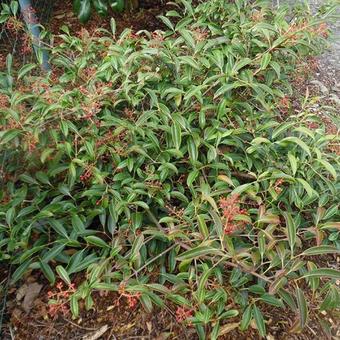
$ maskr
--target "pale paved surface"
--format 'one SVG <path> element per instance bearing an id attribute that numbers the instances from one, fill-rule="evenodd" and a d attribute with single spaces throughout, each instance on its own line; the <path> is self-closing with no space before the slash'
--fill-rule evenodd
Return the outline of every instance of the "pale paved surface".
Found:
<path id="1" fill-rule="evenodd" d="M 329 47 L 325 53 L 319 57 L 319 61 L 320 67 L 311 83 L 312 84 L 319 87 L 321 94 L 329 99 L 336 105 L 340 105 L 340 19 L 338 19 L 330 25 L 333 33 L 329 43 Z M 322 4 L 326 2 L 325 0 L 308 0 L 312 12 L 315 12 Z M 274 4 L 295 4 L 299 1 L 293 0 L 273 0 Z M 340 16 L 340 1 L 337 13 Z"/>

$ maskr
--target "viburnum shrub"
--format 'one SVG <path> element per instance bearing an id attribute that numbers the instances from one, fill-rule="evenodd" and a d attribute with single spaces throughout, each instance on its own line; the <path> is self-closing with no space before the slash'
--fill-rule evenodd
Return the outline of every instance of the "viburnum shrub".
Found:
<path id="1" fill-rule="evenodd" d="M 291 110 L 282 100 L 293 93 L 289 80 L 296 65 L 320 49 L 329 31 L 320 18 L 307 14 L 290 16 L 286 8 L 274 10 L 263 1 L 232 1 L 212 0 L 203 2 L 194 8 L 185 0 L 183 12 L 173 11 L 160 18 L 170 30 L 135 33 L 128 29 L 116 36 L 114 19 L 111 23 L 112 32 L 101 30 L 90 36 L 85 30 L 72 37 L 67 29 L 58 38 L 62 42 L 51 48 L 53 71 L 47 76 L 40 73 L 35 65 L 29 63 L 17 71 L 11 69 L 11 55 L 7 59 L 7 67 L 1 74 L 0 158 L 1 164 L 0 257 L 17 268 L 11 277 L 15 283 L 29 270 L 40 270 L 53 285 L 58 277 L 70 286 L 75 273 L 83 272 L 83 281 L 69 297 L 73 317 L 79 316 L 79 300 L 84 299 L 86 308 L 93 307 L 92 292 L 96 290 L 114 290 L 132 306 L 141 303 L 147 311 L 170 302 L 178 305 L 176 316 L 178 320 L 196 328 L 200 338 L 215 338 L 227 331 L 223 326 L 232 318 L 235 326 L 245 331 L 253 318 L 261 337 L 266 334 L 265 317 L 260 310 L 267 304 L 280 308 L 290 308 L 297 317 L 291 331 L 300 331 L 308 323 L 308 315 L 339 306 L 339 294 L 335 281 L 340 275 L 338 270 L 318 265 L 320 257 L 338 252 L 339 211 L 338 156 L 328 150 L 328 144 L 338 143 L 338 137 L 326 134 L 321 120 L 313 112 L 308 94 L 297 108 Z M 176 25 L 171 22 L 171 17 L 176 17 Z M 317 129 L 310 128 L 317 121 Z"/>

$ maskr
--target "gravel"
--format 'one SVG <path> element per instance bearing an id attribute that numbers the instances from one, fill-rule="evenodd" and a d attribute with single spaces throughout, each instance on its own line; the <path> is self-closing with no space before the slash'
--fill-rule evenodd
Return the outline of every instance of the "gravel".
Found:
<path id="1" fill-rule="evenodd" d="M 327 96 L 333 101 L 340 103 L 340 89 L 340 19 L 331 23 L 332 36 L 330 37 L 328 49 L 319 57 L 319 71 L 315 75 L 314 79 L 311 80 L 311 84 L 319 87 L 320 95 Z M 308 0 L 311 11 L 315 13 L 326 1 L 324 0 Z M 295 0 L 273 0 L 274 5 L 278 5 L 287 4 L 296 5 L 297 1 Z M 340 7 L 338 5 L 337 14 L 340 15 Z"/>

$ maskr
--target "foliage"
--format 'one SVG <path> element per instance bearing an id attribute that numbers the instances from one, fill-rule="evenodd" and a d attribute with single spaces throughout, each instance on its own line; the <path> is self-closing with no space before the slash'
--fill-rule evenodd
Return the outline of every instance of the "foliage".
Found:
<path id="1" fill-rule="evenodd" d="M 14 1 L 12 0 L 9 4 L 5 3 L 1 3 L 0 22 L 0 24 L 2 24 L 8 21 L 11 16 L 16 16 L 18 13 L 19 6 L 17 1 Z"/>
<path id="2" fill-rule="evenodd" d="M 12 70 L 12 56 L 7 56 L 6 69 L 1 73 L 0 116 L 1 203 L 0 208 L 0 258 L 17 266 L 12 278 L 15 283 L 28 270 L 40 270 L 53 285 L 59 277 L 69 286 L 76 272 L 86 272 L 84 280 L 70 297 L 70 308 L 75 318 L 79 315 L 79 300 L 83 299 L 87 309 L 94 305 L 91 295 L 94 290 L 114 290 L 134 305 L 138 299 L 148 312 L 156 305 L 162 307 L 166 300 L 178 305 L 177 320 L 195 326 L 200 337 L 216 338 L 227 331 L 223 324 L 231 318 L 245 332 L 253 318 L 261 337 L 266 334 L 265 315 L 260 311 L 265 304 L 280 308 L 290 308 L 298 316 L 294 331 L 302 329 L 308 322 L 308 286 L 313 296 L 313 304 L 326 311 L 339 305 L 339 293 L 334 282 L 340 275 L 335 269 L 318 267 L 315 256 L 339 252 L 338 232 L 339 228 L 339 161 L 337 156 L 327 151 L 327 145 L 338 141 L 336 136 L 326 135 L 323 123 L 310 111 L 308 94 L 298 110 L 282 114 L 282 103 L 292 91 L 289 76 L 298 62 L 319 51 L 328 32 L 322 20 L 306 13 L 289 22 L 286 7 L 274 11 L 264 2 L 210 0 L 194 8 L 185 0 L 183 14 L 173 11 L 160 18 L 170 30 L 134 33 L 127 29 L 116 38 L 115 21 L 111 21 L 112 32 L 99 32 L 91 37 L 84 29 L 79 37 L 71 36 L 67 30 L 59 37 L 63 42 L 51 49 L 53 72 L 47 77 L 39 74 L 35 64 L 27 64 L 18 71 Z M 315 129 L 309 128 L 315 121 L 320 125 Z M 171 22 L 171 17 L 177 17 L 177 25 Z"/>
<path id="3" fill-rule="evenodd" d="M 111 10 L 114 12 L 121 12 L 125 9 L 132 9 L 138 7 L 138 0 L 73 0 L 73 9 L 78 18 L 81 23 L 85 23 L 90 19 L 92 11 L 94 11 L 103 17 L 107 17 Z M 11 0 L 10 4 L 4 3 L 1 4 L 2 9 L 0 13 L 0 24 L 6 22 L 10 17 L 14 17 L 18 14 L 19 4 L 17 0 Z"/>
<path id="4" fill-rule="evenodd" d="M 116 12 L 122 12 L 126 8 L 133 8 L 137 5 L 135 0 L 73 0 L 73 5 L 74 11 L 81 23 L 85 23 L 88 21 L 91 15 L 91 11 L 94 9 L 99 15 L 104 17 L 108 15 L 110 9 Z"/>

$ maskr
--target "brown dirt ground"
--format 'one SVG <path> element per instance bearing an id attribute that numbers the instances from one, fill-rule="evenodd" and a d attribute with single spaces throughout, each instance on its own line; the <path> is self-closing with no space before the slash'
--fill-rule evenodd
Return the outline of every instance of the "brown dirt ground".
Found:
<path id="1" fill-rule="evenodd" d="M 80 319 L 73 320 L 69 312 L 65 314 L 59 313 L 55 318 L 49 314 L 48 299 L 48 290 L 56 291 L 46 281 L 41 274 L 33 272 L 27 275 L 24 281 L 18 285 L 9 287 L 1 339 L 5 340 L 16 339 L 21 340 L 30 339 L 46 339 L 50 340 L 69 339 L 85 339 L 103 327 L 107 328 L 106 332 L 99 338 L 104 340 L 147 339 L 163 340 L 168 339 L 180 339 L 193 340 L 197 339 L 194 328 L 190 325 L 176 322 L 176 306 L 168 302 L 163 309 L 155 308 L 152 313 L 147 313 L 139 302 L 134 308 L 129 307 L 126 298 L 119 298 L 118 293 L 109 292 L 103 293 L 93 292 L 94 308 L 87 312 L 84 305 L 80 303 Z M 265 318 L 268 335 L 267 340 L 289 340 L 336 339 L 340 334 L 340 329 L 335 320 L 339 320 L 339 312 L 325 313 L 319 313 L 314 305 L 313 298 L 307 286 L 303 288 L 310 307 L 309 322 L 301 334 L 290 334 L 290 329 L 298 317 L 289 309 L 280 309 L 266 305 L 260 306 Z M 34 299 L 32 308 L 28 314 L 24 312 L 22 302 L 17 300 L 17 295 L 20 288 L 25 282 L 27 284 L 37 282 L 43 285 L 42 292 Z M 227 320 L 224 326 L 227 331 L 220 339 L 229 340 L 237 339 L 242 340 L 258 339 L 259 337 L 255 326 L 252 322 L 247 333 L 241 333 L 237 327 L 238 318 Z M 321 267 L 338 267 L 339 259 L 334 255 L 319 257 L 317 261 Z M 0 286 L 4 287 L 9 273 L 4 269 L 1 276 Z M 74 279 L 77 286 L 84 278 L 79 275 Z M 0 297 L 2 301 L 4 297 L 0 289 Z"/>
<path id="2" fill-rule="evenodd" d="M 111 13 L 116 22 L 118 34 L 126 28 L 130 28 L 134 31 L 145 30 L 152 31 L 163 28 L 163 24 L 156 16 L 163 14 L 167 11 L 175 8 L 165 1 L 157 0 L 139 0 L 140 8 L 131 12 L 115 13 Z M 110 16 L 104 19 L 93 12 L 90 20 L 84 25 L 81 24 L 73 13 L 72 8 L 72 1 L 69 0 L 61 2 L 55 1 L 52 17 L 47 27 L 55 34 L 60 33 L 60 27 L 65 24 L 65 21 L 72 32 L 79 32 L 82 28 L 86 28 L 90 33 L 99 28 L 104 28 L 110 30 Z"/>
<path id="3" fill-rule="evenodd" d="M 283 121 L 287 119 L 289 115 L 294 115 L 305 110 L 316 115 L 319 120 L 312 123 L 308 127 L 311 129 L 318 129 L 322 123 L 325 127 L 325 133 L 339 137 L 340 135 L 340 104 L 331 99 L 328 93 L 326 94 L 322 93 L 319 86 L 315 81 L 322 85 L 327 90 L 337 86 L 338 78 L 334 77 L 329 77 L 323 72 L 322 65 L 317 57 L 311 56 L 297 65 L 296 72 L 291 76 L 291 81 L 293 89 L 293 95 L 286 97 L 285 107 L 281 110 L 281 116 L 277 118 Z M 328 145 L 328 151 L 340 156 L 340 143 L 336 140 Z M 307 105 L 303 110 L 302 105 L 307 95 Z"/>

